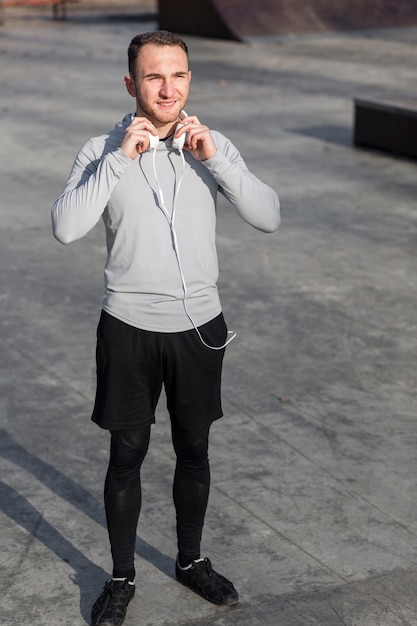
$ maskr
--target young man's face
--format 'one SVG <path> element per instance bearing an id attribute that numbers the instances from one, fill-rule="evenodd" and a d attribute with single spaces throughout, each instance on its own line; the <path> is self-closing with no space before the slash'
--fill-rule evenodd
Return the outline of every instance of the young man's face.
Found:
<path id="1" fill-rule="evenodd" d="M 181 110 L 185 107 L 188 97 L 191 78 L 191 72 L 188 68 L 188 59 L 186 53 L 178 46 L 149 44 L 144 45 L 140 50 L 136 62 L 136 73 L 135 77 L 126 76 L 125 81 L 127 89 L 130 95 L 136 98 L 138 115 L 144 115 L 150 119 L 157 128 L 161 128 L 177 122 Z"/>

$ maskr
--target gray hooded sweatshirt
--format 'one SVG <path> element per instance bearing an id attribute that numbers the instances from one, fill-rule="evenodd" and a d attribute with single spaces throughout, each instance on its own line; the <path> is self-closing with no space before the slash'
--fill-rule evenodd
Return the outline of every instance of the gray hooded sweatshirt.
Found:
<path id="1" fill-rule="evenodd" d="M 105 267 L 103 309 L 113 316 L 135 327 L 156 332 L 179 332 L 203 325 L 222 312 L 217 289 L 218 265 L 215 238 L 217 192 L 221 192 L 236 208 L 242 218 L 257 229 L 266 232 L 274 232 L 280 224 L 279 200 L 276 193 L 249 171 L 237 149 L 225 136 L 216 131 L 211 131 L 217 148 L 215 155 L 208 160 L 198 161 L 190 153 L 172 149 L 172 138 L 160 141 L 156 149 L 146 151 L 132 161 L 119 147 L 131 118 L 130 113 L 106 135 L 90 139 L 82 148 L 76 158 L 65 189 L 52 207 L 53 234 L 61 243 L 67 244 L 83 237 L 102 219 L 105 225 L 108 255 Z"/>

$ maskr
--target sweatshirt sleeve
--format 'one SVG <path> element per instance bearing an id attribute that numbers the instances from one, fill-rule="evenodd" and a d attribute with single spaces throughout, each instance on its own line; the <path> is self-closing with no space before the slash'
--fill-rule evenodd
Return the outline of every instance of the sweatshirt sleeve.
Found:
<path id="1" fill-rule="evenodd" d="M 90 139 L 84 146 L 76 157 L 73 167 L 63 193 L 59 197 L 52 206 L 52 228 L 55 238 L 63 244 L 68 244 L 86 235 L 98 222 L 106 207 L 111 194 L 114 188 L 124 171 L 128 168 L 132 161 L 119 147 L 99 158 L 94 148 L 94 139 Z"/>
<path id="2" fill-rule="evenodd" d="M 276 231 L 280 223 L 280 206 L 279 199 L 275 191 L 250 172 L 239 152 L 232 143 L 218 133 L 216 140 L 218 136 L 225 140 L 224 147 L 220 146 L 214 156 L 203 162 L 217 182 L 222 192 L 236 208 L 239 214 L 244 220 L 257 229 L 267 233 Z"/>

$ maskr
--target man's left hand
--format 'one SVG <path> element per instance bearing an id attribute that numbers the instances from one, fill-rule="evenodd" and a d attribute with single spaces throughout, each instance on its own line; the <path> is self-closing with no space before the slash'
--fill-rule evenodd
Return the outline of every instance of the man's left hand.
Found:
<path id="1" fill-rule="evenodd" d="M 180 121 L 184 125 L 176 134 L 177 138 L 184 133 L 187 133 L 186 143 L 184 145 L 184 150 L 191 153 L 194 158 L 201 161 L 211 158 L 217 150 L 217 148 L 209 128 L 201 124 L 199 120 L 196 116 L 188 116 Z"/>

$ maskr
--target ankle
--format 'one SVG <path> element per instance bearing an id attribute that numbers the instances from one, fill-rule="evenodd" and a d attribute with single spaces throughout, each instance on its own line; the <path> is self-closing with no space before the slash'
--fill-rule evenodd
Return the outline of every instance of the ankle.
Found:
<path id="1" fill-rule="evenodd" d="M 113 570 L 113 574 L 112 576 L 113 580 L 122 580 L 127 579 L 130 584 L 134 583 L 135 577 L 135 569 L 133 568 L 130 570 L 119 570 L 115 569 Z"/>
<path id="2" fill-rule="evenodd" d="M 179 553 L 177 558 L 179 566 L 183 569 L 187 567 L 194 561 L 200 559 L 200 554 L 192 556 L 186 555 Z"/>

